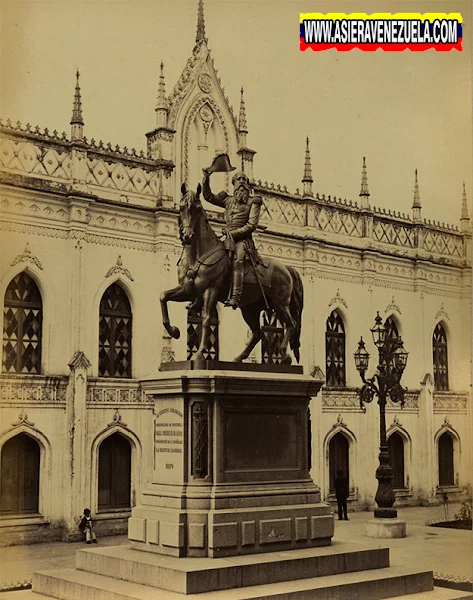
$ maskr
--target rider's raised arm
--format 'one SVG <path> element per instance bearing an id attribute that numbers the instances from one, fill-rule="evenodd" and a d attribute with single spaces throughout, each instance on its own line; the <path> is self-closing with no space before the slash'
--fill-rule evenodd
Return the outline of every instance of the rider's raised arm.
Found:
<path id="1" fill-rule="evenodd" d="M 228 195 L 225 191 L 223 191 L 216 195 L 211 192 L 210 185 L 210 178 L 208 174 L 204 173 L 203 184 L 203 196 L 206 201 L 212 204 L 220 207 L 225 208 L 225 200 Z"/>
<path id="2" fill-rule="evenodd" d="M 239 241 L 248 237 L 255 231 L 259 223 L 260 216 L 262 204 L 262 196 L 255 196 L 250 199 L 251 205 L 250 211 L 247 223 L 243 226 L 235 230 L 231 230 L 231 235 L 235 241 Z"/>

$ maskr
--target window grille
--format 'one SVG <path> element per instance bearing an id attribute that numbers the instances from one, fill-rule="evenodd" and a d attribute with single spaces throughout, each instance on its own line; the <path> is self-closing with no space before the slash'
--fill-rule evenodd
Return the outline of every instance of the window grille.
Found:
<path id="1" fill-rule="evenodd" d="M 447 339 L 445 331 L 442 325 L 438 322 L 433 334 L 433 359 L 434 381 L 434 386 L 436 390 L 445 391 L 449 389 L 448 374 L 448 364 L 447 343 Z"/>
<path id="2" fill-rule="evenodd" d="M 106 377 L 131 378 L 132 334 L 132 316 L 131 307 L 127 296 L 122 287 L 115 283 L 110 286 L 105 292 L 100 303 L 99 340 L 99 376 Z"/>
<path id="3" fill-rule="evenodd" d="M 27 273 L 23 272 L 13 278 L 6 291 L 4 306 L 3 347 L 3 371 L 9 373 L 24 373 L 39 374 L 41 370 L 42 315 L 42 301 L 40 292 L 34 280 Z"/>
<path id="4" fill-rule="evenodd" d="M 341 316 L 337 311 L 333 311 L 327 320 L 326 325 L 326 385 L 332 387 L 342 387 L 346 386 L 345 353 L 345 342 L 346 344 L 344 324 Z"/>
<path id="5" fill-rule="evenodd" d="M 269 317 L 265 311 L 263 314 L 262 334 L 261 345 L 261 362 L 267 364 L 280 364 L 282 359 L 280 347 L 284 336 L 284 328 L 273 311 Z"/>
<path id="6" fill-rule="evenodd" d="M 200 345 L 202 321 L 202 317 L 201 310 L 194 307 L 188 311 L 187 320 L 187 360 L 190 360 L 192 356 L 196 353 Z M 204 360 L 219 360 L 219 322 L 217 309 L 215 308 L 211 316 L 209 342 L 207 348 L 204 352 Z"/>

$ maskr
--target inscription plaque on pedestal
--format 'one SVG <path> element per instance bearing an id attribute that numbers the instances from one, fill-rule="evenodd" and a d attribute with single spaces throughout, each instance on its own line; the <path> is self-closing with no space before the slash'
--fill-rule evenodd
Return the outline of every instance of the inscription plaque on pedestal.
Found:
<path id="1" fill-rule="evenodd" d="M 168 481 L 170 483 L 178 483 L 182 481 L 183 473 L 184 435 L 184 421 L 181 403 L 175 400 L 166 400 L 156 404 L 155 410 L 154 433 L 154 468 L 153 481 L 158 482 Z M 175 407 L 179 404 L 179 408 Z"/>

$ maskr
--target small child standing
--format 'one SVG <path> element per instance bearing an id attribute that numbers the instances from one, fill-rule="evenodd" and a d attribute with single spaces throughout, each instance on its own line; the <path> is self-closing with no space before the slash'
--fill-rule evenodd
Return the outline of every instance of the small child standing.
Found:
<path id="1" fill-rule="evenodd" d="M 93 523 L 90 514 L 90 509 L 86 508 L 83 510 L 84 514 L 79 525 L 79 529 L 86 535 L 86 543 L 89 544 L 93 543 L 97 543 L 96 536 L 93 527 Z"/>

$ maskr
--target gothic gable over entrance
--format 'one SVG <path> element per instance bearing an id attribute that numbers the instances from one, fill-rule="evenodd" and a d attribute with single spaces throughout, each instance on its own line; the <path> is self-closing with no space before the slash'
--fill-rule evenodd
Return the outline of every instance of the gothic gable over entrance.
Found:
<path id="1" fill-rule="evenodd" d="M 156 112 L 157 116 L 157 128 L 148 134 L 148 151 L 156 158 L 163 158 L 173 162 L 175 166 L 172 176 L 172 183 L 167 189 L 177 202 L 180 197 L 180 187 L 184 182 L 193 190 L 202 179 L 202 168 L 210 166 L 216 154 L 224 152 L 228 154 L 233 165 L 242 168 L 242 159 L 238 156 L 243 148 L 252 159 L 254 152 L 244 148 L 246 141 L 246 115 L 242 96 L 240 111 L 240 118 L 238 122 L 217 74 L 207 43 L 204 18 L 203 0 L 198 1 L 197 35 L 192 55 L 188 60 L 180 77 L 169 96 L 165 96 L 163 65 L 161 74 Z M 216 173 L 212 178 L 212 186 L 216 189 L 229 191 L 231 178 L 228 174 Z M 252 173 L 247 169 L 248 175 L 252 178 Z"/>

